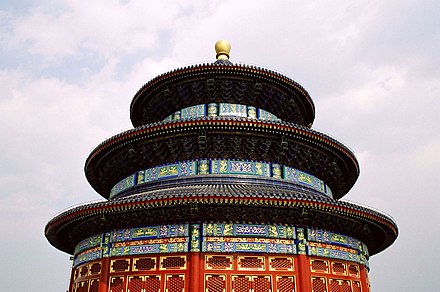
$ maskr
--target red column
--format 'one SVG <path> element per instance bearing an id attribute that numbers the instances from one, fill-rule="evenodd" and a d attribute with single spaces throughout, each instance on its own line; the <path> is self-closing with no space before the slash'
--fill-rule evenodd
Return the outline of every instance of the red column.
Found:
<path id="1" fill-rule="evenodd" d="M 360 273 L 361 279 L 362 291 L 366 292 L 370 292 L 369 284 L 368 283 L 369 281 L 367 273 L 369 273 L 368 272 L 364 265 L 360 265 Z"/>
<path id="2" fill-rule="evenodd" d="M 201 274 L 203 277 L 203 273 L 200 273 L 200 252 L 191 252 L 189 257 L 190 257 L 189 265 L 188 270 L 189 268 L 189 282 L 188 280 L 189 287 L 188 291 L 195 292 L 199 292 L 203 291 L 203 287 L 204 279 L 201 279 Z"/>
<path id="3" fill-rule="evenodd" d="M 110 262 L 110 258 L 108 257 L 104 257 L 101 262 L 101 268 L 99 288 L 98 292 L 108 292 L 109 288 L 109 276 Z"/>
<path id="4" fill-rule="evenodd" d="M 302 254 L 298 254 L 298 280 L 299 292 L 311 292 L 312 290 L 311 280 L 310 263 L 308 258 L 307 255 Z"/>

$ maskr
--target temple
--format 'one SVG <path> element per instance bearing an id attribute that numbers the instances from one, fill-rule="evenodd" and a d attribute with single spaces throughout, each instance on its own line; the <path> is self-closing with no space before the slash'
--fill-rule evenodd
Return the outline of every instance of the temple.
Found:
<path id="1" fill-rule="evenodd" d="M 135 95 L 130 106 L 130 116 L 134 128 L 116 135 L 103 142 L 92 151 L 85 163 L 85 174 L 91 186 L 106 200 L 74 207 L 53 217 L 45 227 L 45 236 L 54 247 L 71 255 L 73 260 L 69 292 L 199 292 L 276 292 L 369 292 L 369 258 L 390 246 L 398 236 L 397 225 L 390 216 L 370 208 L 340 200 L 353 186 L 359 175 L 359 164 L 353 152 L 337 140 L 312 129 L 315 113 L 314 103 L 306 90 L 291 78 L 267 69 L 234 63 L 229 60 L 230 44 L 220 40 L 216 45 L 216 58 L 215 62 L 176 69 L 156 77 L 144 85 Z"/>

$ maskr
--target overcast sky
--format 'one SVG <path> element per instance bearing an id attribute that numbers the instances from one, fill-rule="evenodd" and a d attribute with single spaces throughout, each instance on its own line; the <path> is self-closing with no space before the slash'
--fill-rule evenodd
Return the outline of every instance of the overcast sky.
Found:
<path id="1" fill-rule="evenodd" d="M 345 198 L 371 206 L 392 215 L 400 228 L 399 238 L 390 248 L 371 258 L 371 279 L 374 292 L 433 291 L 438 289 L 439 242 L 440 101 L 440 2 L 436 0 L 362 1 L 219 1 L 131 1 L 127 0 L 55 1 L 1 0 L 0 5 L 0 155 L 0 275 L 2 291 L 65 291 L 68 286 L 71 262 L 68 255 L 53 248 L 44 237 L 44 226 L 54 214 L 71 206 L 100 198 L 87 183 L 83 171 L 85 159 L 93 148 L 106 138 L 130 127 L 129 108 L 132 97 L 142 85 L 157 74 L 185 65 L 215 61 L 214 43 L 221 38 L 232 43 L 231 60 L 270 68 L 290 76 L 306 88 L 314 100 L 316 108 L 315 128 L 331 135 L 353 149 L 361 165 L 361 175 L 356 185 Z"/>

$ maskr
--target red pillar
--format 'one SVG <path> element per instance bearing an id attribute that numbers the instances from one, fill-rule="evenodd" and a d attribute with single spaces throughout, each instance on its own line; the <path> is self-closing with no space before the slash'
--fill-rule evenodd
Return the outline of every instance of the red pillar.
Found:
<path id="1" fill-rule="evenodd" d="M 368 272 L 364 265 L 360 265 L 360 271 L 361 281 L 362 291 L 366 292 L 370 292 L 368 275 L 367 274 Z"/>
<path id="2" fill-rule="evenodd" d="M 101 262 L 101 268 L 99 288 L 98 292 L 108 292 L 109 288 L 109 276 L 110 262 L 110 258 L 108 257 L 104 257 Z"/>
<path id="3" fill-rule="evenodd" d="M 298 280 L 299 292 L 311 292 L 312 290 L 311 279 L 310 264 L 307 255 L 302 254 L 298 254 Z"/>
<path id="4" fill-rule="evenodd" d="M 204 279 L 201 279 L 200 266 L 200 252 L 191 252 L 190 254 L 189 271 L 189 282 L 188 280 L 189 287 L 188 291 L 195 292 L 199 292 L 203 291 L 203 287 Z"/>

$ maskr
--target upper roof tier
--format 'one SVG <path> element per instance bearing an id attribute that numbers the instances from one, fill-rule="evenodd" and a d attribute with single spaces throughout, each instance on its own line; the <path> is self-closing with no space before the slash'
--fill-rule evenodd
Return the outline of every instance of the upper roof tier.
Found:
<path id="1" fill-rule="evenodd" d="M 221 41 L 216 44 L 217 61 L 210 64 L 200 64 L 173 70 L 158 76 L 145 84 L 136 94 L 133 99 L 130 108 L 131 120 L 134 127 L 163 120 L 178 110 L 196 105 L 222 102 L 225 103 L 242 104 L 255 107 L 272 113 L 283 120 L 310 127 L 314 121 L 315 109 L 312 99 L 306 90 L 299 84 L 290 78 L 279 73 L 267 69 L 241 64 L 233 64 L 228 60 L 230 47 L 228 43 Z"/>

